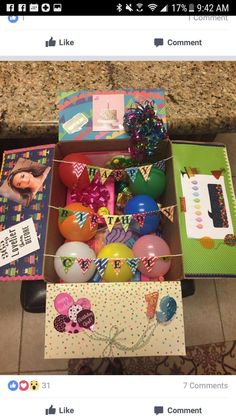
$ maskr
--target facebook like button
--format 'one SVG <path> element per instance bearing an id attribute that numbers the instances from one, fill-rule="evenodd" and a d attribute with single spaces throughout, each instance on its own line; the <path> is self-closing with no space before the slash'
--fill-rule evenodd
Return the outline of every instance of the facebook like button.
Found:
<path id="1" fill-rule="evenodd" d="M 8 385 L 8 389 L 11 391 L 16 391 L 18 388 L 18 382 L 14 380 L 10 380 L 12 381 L 9 381 Z"/>

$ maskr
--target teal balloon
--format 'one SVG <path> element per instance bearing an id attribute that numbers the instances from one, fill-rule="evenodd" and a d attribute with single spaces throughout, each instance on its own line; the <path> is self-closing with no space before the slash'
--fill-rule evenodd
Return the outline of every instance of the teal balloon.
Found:
<path id="1" fill-rule="evenodd" d="M 163 297 L 160 302 L 160 311 L 157 312 L 156 315 L 157 320 L 161 323 L 167 322 L 171 320 L 174 316 L 176 314 L 177 308 L 177 304 L 174 298 L 169 296 L 165 296 L 167 297 Z"/>
<path id="2" fill-rule="evenodd" d="M 142 174 L 141 174 L 139 170 L 133 183 L 130 179 L 129 183 L 129 187 L 131 191 L 134 195 L 140 195 L 144 194 L 150 196 L 154 199 L 156 199 L 160 197 L 163 193 L 165 189 L 166 185 L 166 177 L 165 173 L 161 170 L 153 166 L 149 174 L 148 180 L 146 182 L 144 179 Z"/>

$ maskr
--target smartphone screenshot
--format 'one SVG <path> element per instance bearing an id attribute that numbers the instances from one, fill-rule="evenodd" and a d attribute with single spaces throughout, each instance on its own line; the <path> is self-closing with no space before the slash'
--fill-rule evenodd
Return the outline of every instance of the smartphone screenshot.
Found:
<path id="1" fill-rule="evenodd" d="M 41 419 L 48 417 L 65 419 L 178 418 L 235 419 L 234 402 L 236 387 L 236 119 L 236 51 L 235 47 L 236 9 L 231 3 L 186 2 L 182 3 L 118 1 L 94 3 L 42 2 L 10 3 L 2 1 L 0 5 L 0 347 L 0 416 L 5 419 L 18 417 Z"/>

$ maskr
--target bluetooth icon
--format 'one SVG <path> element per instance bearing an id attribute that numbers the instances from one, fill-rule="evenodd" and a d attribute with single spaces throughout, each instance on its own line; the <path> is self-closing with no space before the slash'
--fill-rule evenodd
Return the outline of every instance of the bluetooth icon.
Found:
<path id="1" fill-rule="evenodd" d="M 116 8 L 118 12 L 122 12 L 122 4 L 119 3 Z"/>

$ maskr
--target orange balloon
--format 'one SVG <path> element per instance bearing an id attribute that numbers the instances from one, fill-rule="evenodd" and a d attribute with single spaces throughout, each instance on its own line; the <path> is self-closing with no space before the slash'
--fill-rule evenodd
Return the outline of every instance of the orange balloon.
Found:
<path id="1" fill-rule="evenodd" d="M 88 216 L 82 228 L 80 226 L 75 214 L 71 214 L 66 217 L 63 221 L 58 220 L 58 225 L 60 232 L 64 238 L 70 241 L 80 241 L 85 242 L 89 240 L 94 237 L 97 231 L 98 225 L 90 229 L 90 220 Z M 92 209 L 84 206 L 80 203 L 73 203 L 66 206 L 64 210 L 69 210 L 77 212 L 93 213 Z"/>

